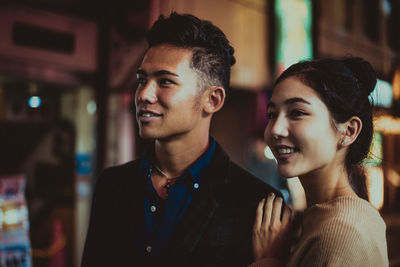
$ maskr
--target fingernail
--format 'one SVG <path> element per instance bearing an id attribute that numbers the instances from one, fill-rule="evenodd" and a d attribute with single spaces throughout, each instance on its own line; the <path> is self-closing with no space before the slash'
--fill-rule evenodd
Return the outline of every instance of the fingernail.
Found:
<path id="1" fill-rule="evenodd" d="M 269 192 L 269 197 L 274 197 L 275 195 L 272 191 L 270 194 Z"/>

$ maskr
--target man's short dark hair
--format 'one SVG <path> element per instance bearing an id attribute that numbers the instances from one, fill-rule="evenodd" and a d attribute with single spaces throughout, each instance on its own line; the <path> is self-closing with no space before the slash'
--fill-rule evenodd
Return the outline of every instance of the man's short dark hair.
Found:
<path id="1" fill-rule="evenodd" d="M 189 14 L 179 14 L 174 12 L 168 17 L 161 15 L 153 25 L 147 35 L 147 40 L 150 48 L 151 47 L 163 44 L 168 44 L 192 50 L 193 54 L 191 62 L 191 67 L 198 73 L 202 83 L 202 87 L 219 86 L 223 87 L 228 91 L 230 79 L 230 68 L 235 63 L 234 50 L 223 32 L 209 21 L 203 20 Z"/>

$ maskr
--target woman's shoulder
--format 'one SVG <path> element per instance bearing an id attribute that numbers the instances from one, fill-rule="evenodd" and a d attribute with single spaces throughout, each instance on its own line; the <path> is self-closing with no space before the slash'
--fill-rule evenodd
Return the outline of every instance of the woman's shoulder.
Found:
<path id="1" fill-rule="evenodd" d="M 334 235 L 342 235 L 345 237 L 350 237 L 353 235 L 348 235 L 350 232 L 366 238 L 375 238 L 384 235 L 386 230 L 386 225 L 378 210 L 367 201 L 358 197 L 348 196 L 342 196 L 324 203 L 317 204 L 307 209 L 304 213 L 304 226 L 307 227 L 314 225 L 313 229 L 318 228 L 319 234 Z"/>
<path id="2" fill-rule="evenodd" d="M 380 215 L 378 210 L 367 201 L 358 197 L 350 196 L 341 196 L 323 203 L 316 204 L 308 208 L 304 211 L 304 215 L 305 219 L 314 217 L 318 217 L 322 220 L 340 220 L 345 221 L 352 222 L 356 220 L 360 222 L 359 220 L 364 217 L 373 218 L 379 223 L 385 223 Z"/>
<path id="3" fill-rule="evenodd" d="M 330 201 L 316 205 L 314 213 L 319 214 L 327 222 L 337 223 L 340 222 L 346 224 L 354 225 L 356 227 L 369 226 L 386 228 L 385 223 L 381 216 L 379 212 L 372 204 L 365 200 L 361 198 L 352 196 L 342 196 L 334 199 Z"/>
<path id="4" fill-rule="evenodd" d="M 325 203 L 315 205 L 307 210 L 304 215 L 304 227 L 312 230 L 306 232 L 303 240 L 310 250 L 307 254 L 311 254 L 326 262 L 337 261 L 337 259 L 342 259 L 348 262 L 340 262 L 350 267 L 350 261 L 357 266 L 362 266 L 357 263 L 366 263 L 366 266 L 373 266 L 367 264 L 372 262 L 379 263 L 384 263 L 387 261 L 386 230 L 386 226 L 378 211 L 368 202 L 362 199 L 355 197 L 341 197 Z"/>

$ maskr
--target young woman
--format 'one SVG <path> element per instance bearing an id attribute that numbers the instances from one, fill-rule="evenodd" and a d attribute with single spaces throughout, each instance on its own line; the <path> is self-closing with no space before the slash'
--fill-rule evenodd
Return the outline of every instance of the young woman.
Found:
<path id="1" fill-rule="evenodd" d="M 267 112 L 269 121 L 265 131 L 265 139 L 273 152 L 278 162 L 278 172 L 283 177 L 299 177 L 306 193 L 307 207 L 303 214 L 299 237 L 294 241 L 292 226 L 293 213 L 289 207 L 282 208 L 282 199 L 271 194 L 260 202 L 255 219 L 253 235 L 253 249 L 255 261 L 251 266 L 388 266 L 387 246 L 385 234 L 386 226 L 378 211 L 369 203 L 365 176 L 361 163 L 368 153 L 373 134 L 372 107 L 368 98 L 376 83 L 376 74 L 369 63 L 360 58 L 346 58 L 344 59 L 323 59 L 296 63 L 289 68 L 277 79 Z"/>

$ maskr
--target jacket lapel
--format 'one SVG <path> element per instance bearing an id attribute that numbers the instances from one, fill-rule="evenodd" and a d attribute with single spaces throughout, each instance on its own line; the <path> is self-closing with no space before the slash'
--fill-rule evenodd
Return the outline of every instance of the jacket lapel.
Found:
<path id="1" fill-rule="evenodd" d="M 125 230 L 124 236 L 127 241 L 126 246 L 136 248 L 132 251 L 137 251 L 136 247 L 141 246 L 142 243 L 139 240 L 143 238 L 136 235 L 143 233 L 144 229 L 144 203 L 145 179 L 143 179 L 143 175 L 139 175 L 139 161 L 136 161 L 128 167 L 124 173 L 124 183 L 121 184 L 121 190 L 125 192 L 120 194 L 122 199 L 118 203 L 120 207 L 116 207 L 120 213 L 125 214 L 125 221 L 119 223 L 125 227 L 120 227 Z"/>
<path id="2" fill-rule="evenodd" d="M 228 178 L 228 174 L 230 159 L 217 143 L 216 149 L 214 153 L 213 158 L 208 167 L 203 175 L 201 186 L 194 197 L 188 209 L 182 219 L 177 229 L 174 240 L 172 240 L 170 247 L 172 251 L 167 251 L 180 258 L 184 255 L 190 256 L 203 236 L 203 235 L 215 213 L 218 206 L 218 194 L 221 190 L 221 188 L 226 182 Z"/>

